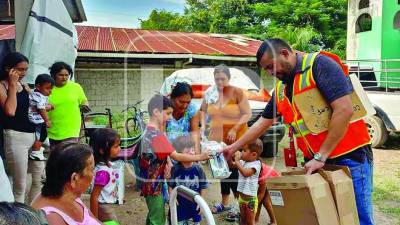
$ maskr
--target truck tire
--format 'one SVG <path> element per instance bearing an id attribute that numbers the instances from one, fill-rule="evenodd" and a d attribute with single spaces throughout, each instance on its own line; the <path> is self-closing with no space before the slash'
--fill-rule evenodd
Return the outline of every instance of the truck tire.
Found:
<path id="1" fill-rule="evenodd" d="M 383 122 L 379 117 L 374 115 L 375 116 L 369 116 L 365 118 L 365 120 L 372 143 L 371 146 L 375 148 L 379 148 L 383 146 L 387 139 L 389 134 Z"/>

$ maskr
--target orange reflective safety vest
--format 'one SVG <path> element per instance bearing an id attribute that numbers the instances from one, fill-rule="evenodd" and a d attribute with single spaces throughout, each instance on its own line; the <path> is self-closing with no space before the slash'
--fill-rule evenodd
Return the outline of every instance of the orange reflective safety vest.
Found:
<path id="1" fill-rule="evenodd" d="M 315 153 L 319 152 L 321 146 L 327 136 L 328 131 L 315 134 L 310 132 L 306 126 L 300 112 L 293 101 L 295 95 L 317 87 L 312 72 L 313 63 L 317 55 L 320 54 L 326 55 L 336 61 L 342 68 L 346 76 L 348 76 L 348 69 L 346 65 L 342 64 L 339 57 L 331 53 L 322 51 L 318 53 L 305 54 L 303 57 L 302 66 L 302 72 L 295 75 L 293 86 L 293 91 L 292 102 L 290 102 L 285 92 L 286 85 L 279 81 L 276 86 L 275 91 L 275 95 L 278 113 L 283 116 L 284 122 L 294 128 L 297 145 L 303 153 L 305 158 L 312 158 Z M 370 143 L 370 137 L 365 123 L 362 119 L 354 122 L 351 122 L 345 135 L 332 152 L 329 157 L 330 159 L 338 157 L 348 153 L 360 147 Z"/>

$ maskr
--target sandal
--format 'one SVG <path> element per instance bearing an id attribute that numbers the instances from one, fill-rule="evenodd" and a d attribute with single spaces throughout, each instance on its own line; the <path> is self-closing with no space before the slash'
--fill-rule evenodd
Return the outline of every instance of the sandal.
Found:
<path id="1" fill-rule="evenodd" d="M 211 212 L 214 214 L 219 214 L 230 209 L 229 207 L 225 207 L 223 204 L 219 203 L 215 204 L 213 207 L 212 205 Z"/>
<path id="2" fill-rule="evenodd" d="M 240 213 L 238 212 L 236 212 L 232 210 L 228 212 L 225 218 L 227 221 L 231 222 L 235 222 L 240 220 Z"/>

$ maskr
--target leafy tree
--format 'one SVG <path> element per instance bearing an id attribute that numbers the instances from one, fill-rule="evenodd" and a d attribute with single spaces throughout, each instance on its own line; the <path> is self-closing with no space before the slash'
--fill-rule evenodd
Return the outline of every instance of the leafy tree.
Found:
<path id="1" fill-rule="evenodd" d="M 321 36 L 320 34 L 315 31 L 312 27 L 308 27 L 300 28 L 296 27 L 288 26 L 286 30 L 281 33 L 278 34 L 278 38 L 279 37 L 287 41 L 291 44 L 293 48 L 300 51 L 309 52 L 314 52 L 320 50 L 320 46 L 316 43 L 319 43 Z"/>
<path id="2" fill-rule="evenodd" d="M 271 28 L 283 28 L 298 27 L 303 28 L 312 27 L 316 33 L 320 34 L 320 38 L 315 38 L 314 41 L 319 41 L 319 43 L 312 43 L 314 44 L 318 44 L 321 48 L 329 50 L 335 49 L 338 50 L 346 36 L 347 14 L 347 0 L 328 0 L 324 1 L 318 0 L 300 0 L 296 1 L 286 0 L 274 0 L 267 3 L 257 3 L 253 5 L 256 17 L 261 21 L 266 21 L 266 25 L 264 26 L 267 36 L 271 36 Z M 342 49 L 339 55 L 344 56 L 345 49 Z"/>
<path id="3" fill-rule="evenodd" d="M 142 30 L 143 29 L 161 30 L 176 31 L 185 31 L 186 21 L 179 13 L 174 13 L 164 10 L 158 10 L 154 9 L 150 14 L 149 19 L 140 21 Z"/>
<path id="4" fill-rule="evenodd" d="M 321 49 L 332 51 L 342 57 L 345 55 L 347 15 L 347 0 L 327 0 L 323 1 L 319 0 L 260 0 L 186 0 L 186 6 L 183 15 L 162 11 L 153 10 L 148 20 L 142 21 L 142 28 L 149 29 L 160 29 L 174 31 L 228 33 L 242 34 L 261 40 L 270 37 L 280 37 L 286 39 L 296 49 L 303 51 L 315 51 Z"/>

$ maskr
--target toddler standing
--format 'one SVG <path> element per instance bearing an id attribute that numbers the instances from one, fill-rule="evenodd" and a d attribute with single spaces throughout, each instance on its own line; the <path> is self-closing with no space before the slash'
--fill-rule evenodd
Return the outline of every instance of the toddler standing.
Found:
<path id="1" fill-rule="evenodd" d="M 259 159 L 260 153 L 261 155 L 263 149 L 261 140 L 257 139 L 254 143 L 251 143 L 245 146 L 241 155 L 239 154 L 235 155 L 235 163 L 239 171 L 238 185 L 237 189 L 239 193 L 240 222 L 243 225 L 255 225 L 255 216 L 257 211 L 258 205 L 258 200 L 257 196 L 258 188 L 258 181 L 261 168 L 261 162 Z"/>

